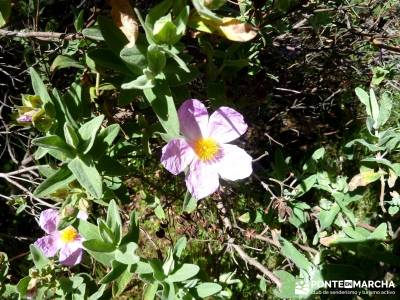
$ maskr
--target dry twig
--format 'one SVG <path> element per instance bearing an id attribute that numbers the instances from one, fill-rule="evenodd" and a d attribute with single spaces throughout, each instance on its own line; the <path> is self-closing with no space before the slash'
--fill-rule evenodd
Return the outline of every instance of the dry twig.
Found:
<path id="1" fill-rule="evenodd" d="M 1 29 L 0 30 L 0 36 L 9 37 L 10 37 L 33 38 L 46 41 L 72 40 L 81 39 L 85 38 L 82 34 L 78 33 L 65 33 L 51 32 L 47 32 L 27 31 L 29 32 L 21 31 L 12 31 Z"/>

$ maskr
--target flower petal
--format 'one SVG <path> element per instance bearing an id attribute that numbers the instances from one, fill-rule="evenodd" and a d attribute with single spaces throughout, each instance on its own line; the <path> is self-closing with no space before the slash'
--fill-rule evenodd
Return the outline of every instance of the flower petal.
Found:
<path id="1" fill-rule="evenodd" d="M 194 198 L 198 200 L 203 198 L 211 194 L 217 190 L 219 186 L 219 179 L 215 164 L 203 162 L 199 160 L 194 160 L 191 165 L 186 177 L 186 184 L 189 191 Z"/>
<path id="2" fill-rule="evenodd" d="M 76 217 L 79 219 L 83 220 L 87 220 L 88 218 L 88 213 L 86 211 L 80 210 L 79 210 Z"/>
<path id="3" fill-rule="evenodd" d="M 184 102 L 181 106 L 178 111 L 178 115 L 180 124 L 180 130 L 183 135 L 190 141 L 194 141 L 204 136 L 207 136 L 208 113 L 206 108 L 203 103 L 196 99 L 189 99 Z"/>
<path id="4" fill-rule="evenodd" d="M 66 244 L 61 248 L 59 256 L 59 260 L 61 264 L 68 266 L 72 266 L 80 263 L 81 262 L 83 253 L 81 241 L 77 241 L 70 243 Z"/>
<path id="5" fill-rule="evenodd" d="M 187 143 L 184 139 L 175 139 L 168 142 L 168 144 L 163 147 L 162 151 L 161 162 L 164 167 L 170 172 L 175 175 L 179 174 L 181 172 L 194 160 L 195 154 L 193 150 Z"/>
<path id="6" fill-rule="evenodd" d="M 44 253 L 46 257 L 51 257 L 55 256 L 59 248 L 57 244 L 57 240 L 56 236 L 52 235 L 47 235 L 39 239 L 33 244 L 37 247 Z"/>
<path id="7" fill-rule="evenodd" d="M 209 136 L 215 138 L 218 142 L 222 143 L 226 143 L 236 139 L 246 132 L 248 127 L 244 120 L 243 115 L 231 108 L 227 107 L 220 107 L 211 115 L 209 121 L 208 126 L 208 130 Z"/>
<path id="8" fill-rule="evenodd" d="M 47 233 L 49 234 L 56 231 L 59 218 L 59 214 L 57 210 L 53 209 L 47 209 L 43 211 L 42 211 L 40 215 L 39 222 L 40 227 Z"/>
<path id="9" fill-rule="evenodd" d="M 227 144 L 223 144 L 222 147 L 224 155 L 220 162 L 218 164 L 218 172 L 223 179 L 234 181 L 235 180 L 243 179 L 251 175 L 252 171 L 252 158 L 247 152 L 240 148 L 234 145 Z"/>

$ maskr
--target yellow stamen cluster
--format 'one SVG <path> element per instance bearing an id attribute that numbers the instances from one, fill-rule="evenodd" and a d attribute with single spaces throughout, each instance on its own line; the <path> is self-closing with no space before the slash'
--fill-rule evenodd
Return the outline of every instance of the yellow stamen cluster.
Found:
<path id="1" fill-rule="evenodd" d="M 77 239 L 78 235 L 78 233 L 72 226 L 66 228 L 60 232 L 60 238 L 64 243 L 68 243 L 73 241 Z"/>
<path id="2" fill-rule="evenodd" d="M 202 138 L 198 140 L 197 140 L 194 145 L 194 150 L 197 155 L 201 160 L 206 161 L 213 159 L 217 154 L 219 150 L 218 144 L 217 143 L 214 139 L 210 138 Z"/>

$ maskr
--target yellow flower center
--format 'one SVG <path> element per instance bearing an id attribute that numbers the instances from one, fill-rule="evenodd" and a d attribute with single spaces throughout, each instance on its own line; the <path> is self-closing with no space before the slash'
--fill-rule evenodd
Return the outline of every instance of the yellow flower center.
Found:
<path id="1" fill-rule="evenodd" d="M 68 243 L 73 241 L 77 239 L 78 235 L 78 232 L 74 228 L 70 226 L 60 232 L 60 238 L 64 243 Z"/>
<path id="2" fill-rule="evenodd" d="M 214 158 L 218 152 L 219 148 L 217 143 L 214 139 L 210 138 L 202 138 L 198 140 L 197 140 L 194 145 L 194 150 L 197 155 L 201 160 L 206 161 L 210 160 Z"/>

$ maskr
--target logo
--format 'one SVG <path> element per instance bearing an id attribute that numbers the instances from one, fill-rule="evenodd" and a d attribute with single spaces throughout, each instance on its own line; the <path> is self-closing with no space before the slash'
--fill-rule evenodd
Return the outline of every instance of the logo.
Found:
<path id="1" fill-rule="evenodd" d="M 353 281 L 351 280 L 344 280 L 344 288 L 346 288 L 351 289 L 353 286 Z"/>
<path id="2" fill-rule="evenodd" d="M 358 289 L 363 289 L 368 291 L 370 289 L 394 289 L 395 285 L 393 281 L 384 281 L 379 280 L 375 281 L 371 280 L 324 280 L 310 281 L 301 279 L 296 281 L 295 286 L 295 295 L 309 295 L 316 292 L 317 290 L 322 289 L 326 290 L 333 289 L 346 289 L 350 293 L 352 292 L 351 289 L 356 289 L 354 292 Z"/>
<path id="3" fill-rule="evenodd" d="M 307 295 L 309 292 L 309 283 L 307 283 L 303 280 L 299 280 L 301 281 L 296 281 L 295 286 L 295 294 L 298 295 Z"/>

